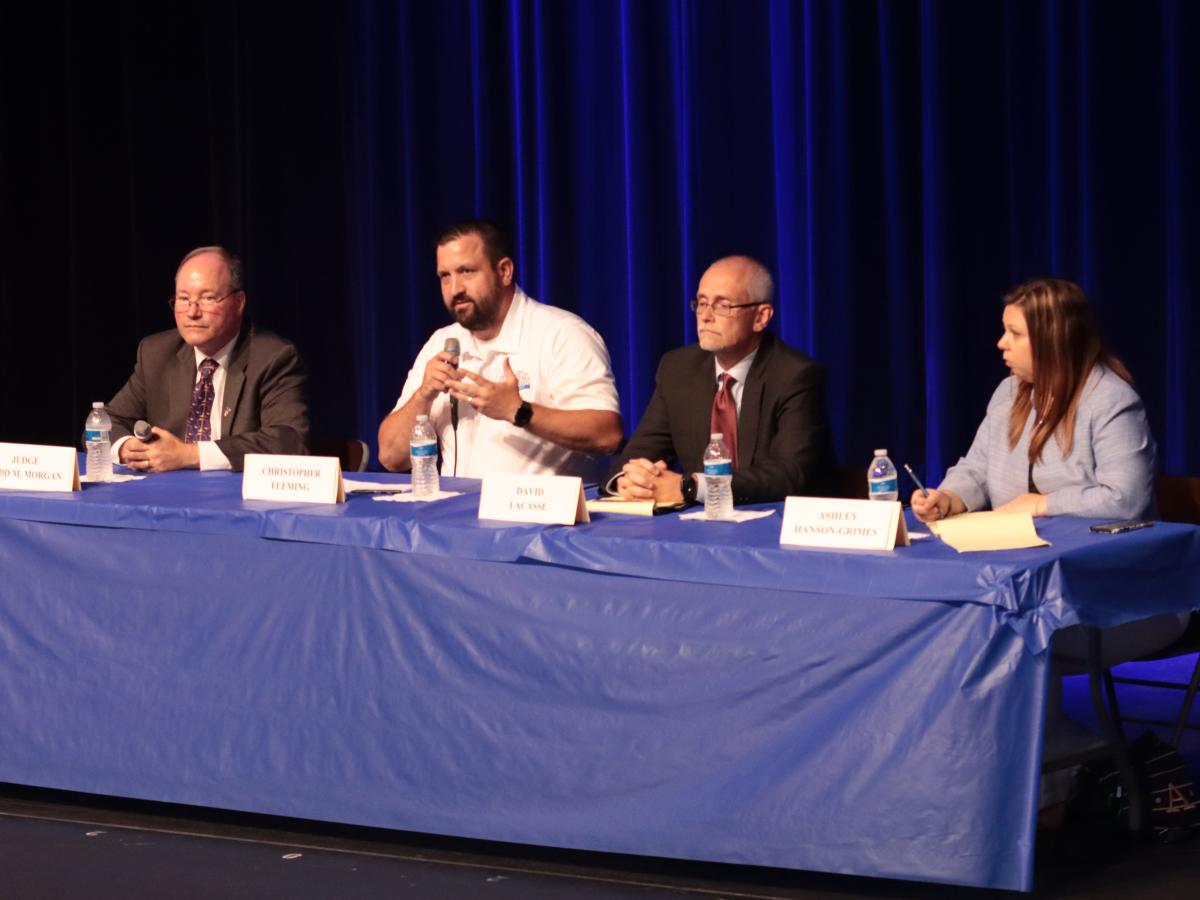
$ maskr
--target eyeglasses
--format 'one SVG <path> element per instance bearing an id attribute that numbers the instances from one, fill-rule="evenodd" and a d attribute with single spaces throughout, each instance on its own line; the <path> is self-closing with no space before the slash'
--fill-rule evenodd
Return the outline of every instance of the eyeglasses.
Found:
<path id="1" fill-rule="evenodd" d="M 692 299 L 690 303 L 691 310 L 698 313 L 702 310 L 711 310 L 715 316 L 728 317 L 733 315 L 734 310 L 761 305 L 763 301 L 755 301 L 737 304 L 732 303 L 723 297 L 712 301 Z"/>
<path id="2" fill-rule="evenodd" d="M 177 311 L 187 311 L 194 302 L 203 310 L 211 310 L 217 307 L 226 299 L 239 291 L 232 291 L 222 296 L 216 297 L 208 295 L 197 298 L 183 297 L 183 296 L 168 298 L 168 307 Z"/>

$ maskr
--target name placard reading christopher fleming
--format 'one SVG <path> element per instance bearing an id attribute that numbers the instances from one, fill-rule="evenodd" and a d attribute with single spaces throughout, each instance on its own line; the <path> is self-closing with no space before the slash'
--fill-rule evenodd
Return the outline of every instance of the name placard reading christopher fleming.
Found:
<path id="1" fill-rule="evenodd" d="M 335 457 L 287 455 L 249 454 L 245 456 L 242 499 L 287 502 L 328 503 L 344 502 L 345 496 L 339 460 Z"/>

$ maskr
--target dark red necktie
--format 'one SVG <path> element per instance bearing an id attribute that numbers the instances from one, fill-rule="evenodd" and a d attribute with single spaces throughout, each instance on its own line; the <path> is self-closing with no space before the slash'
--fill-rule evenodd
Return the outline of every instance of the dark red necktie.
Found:
<path id="1" fill-rule="evenodd" d="M 732 465 L 735 471 L 738 467 L 737 410 L 732 393 L 732 386 L 736 380 L 726 372 L 720 375 L 720 386 L 714 398 L 711 414 L 710 432 L 715 433 L 720 432 L 723 436 L 725 445 L 729 452 Z"/>
<path id="2" fill-rule="evenodd" d="M 211 440 L 211 414 L 215 393 L 213 374 L 219 364 L 214 359 L 206 358 L 200 363 L 200 377 L 194 387 L 184 438 L 186 443 L 194 443 Z"/>

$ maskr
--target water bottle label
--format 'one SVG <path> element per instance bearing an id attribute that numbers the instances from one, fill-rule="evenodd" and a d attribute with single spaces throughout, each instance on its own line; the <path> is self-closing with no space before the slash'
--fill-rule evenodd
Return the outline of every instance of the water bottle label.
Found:
<path id="1" fill-rule="evenodd" d="M 715 461 L 713 462 L 705 462 L 704 467 L 704 476 L 732 476 L 732 465 L 731 461 Z"/>
<path id="2" fill-rule="evenodd" d="M 896 478 L 886 479 L 887 480 L 874 481 L 870 483 L 870 494 L 881 494 L 898 492 L 898 482 Z"/>
<path id="3" fill-rule="evenodd" d="M 438 447 L 437 442 L 429 442 L 427 443 L 414 443 L 410 445 L 410 453 L 412 457 L 437 457 Z"/>
<path id="4" fill-rule="evenodd" d="M 84 433 L 85 437 L 85 442 L 98 442 L 107 439 L 109 432 L 98 429 L 86 429 Z"/>

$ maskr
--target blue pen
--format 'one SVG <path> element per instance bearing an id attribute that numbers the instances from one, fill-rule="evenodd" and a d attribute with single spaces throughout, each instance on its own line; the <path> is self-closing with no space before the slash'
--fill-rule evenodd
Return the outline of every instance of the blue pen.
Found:
<path id="1" fill-rule="evenodd" d="M 910 466 L 906 462 L 903 467 L 910 477 L 921 491 L 924 497 L 928 498 L 929 493 L 925 486 L 917 476 Z"/>

